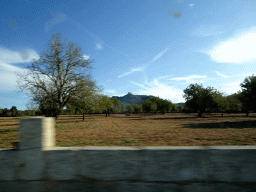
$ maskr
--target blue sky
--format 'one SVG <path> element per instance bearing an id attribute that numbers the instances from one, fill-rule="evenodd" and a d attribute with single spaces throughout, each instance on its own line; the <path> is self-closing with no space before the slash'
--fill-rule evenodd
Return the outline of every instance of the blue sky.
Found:
<path id="1" fill-rule="evenodd" d="M 131 0 L 108 0 L 64 1 L 0 0 L 0 108 L 10 108 L 15 105 L 19 110 L 24 110 L 33 97 L 29 97 L 29 91 L 19 92 L 15 71 L 26 72 L 25 66 L 31 65 L 32 58 L 38 58 L 42 50 L 46 50 L 49 40 L 53 33 L 58 32 L 69 41 L 74 41 L 82 46 L 84 54 L 94 60 L 91 72 L 93 78 L 103 89 L 104 94 L 111 96 L 122 96 L 130 92 L 134 94 L 159 96 L 161 98 L 170 100 L 174 103 L 184 102 L 183 91 L 192 83 L 202 84 L 204 87 L 211 86 L 228 95 L 235 93 L 240 90 L 240 85 L 246 77 L 256 73 L 255 63 L 256 59 L 256 25 L 255 21 L 256 13 L 256 2 L 249 0 L 238 1 L 220 0 Z"/>

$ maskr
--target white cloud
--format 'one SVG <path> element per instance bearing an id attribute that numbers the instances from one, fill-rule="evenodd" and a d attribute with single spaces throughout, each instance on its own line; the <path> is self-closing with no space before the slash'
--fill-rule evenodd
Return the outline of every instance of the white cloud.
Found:
<path id="1" fill-rule="evenodd" d="M 113 93 L 111 96 L 111 97 L 114 96 L 122 97 L 123 96 L 127 94 L 125 94 Z"/>
<path id="2" fill-rule="evenodd" d="M 142 95 L 149 95 L 158 96 L 163 99 L 168 99 L 172 101 L 174 103 L 183 102 L 185 101 L 183 97 L 183 91 L 176 88 L 160 82 L 156 79 L 153 80 L 155 81 L 145 84 L 139 84 L 135 82 L 131 81 L 131 83 L 138 86 L 142 88 L 141 90 L 135 93 L 135 94 Z"/>
<path id="3" fill-rule="evenodd" d="M 170 77 L 174 75 L 168 75 L 164 76 L 161 76 L 155 79 L 159 80 L 158 79 L 168 80 L 169 76 Z"/>
<path id="4" fill-rule="evenodd" d="M 61 13 L 57 11 L 58 12 L 53 12 L 51 13 L 53 17 L 54 18 L 52 18 L 45 23 L 45 30 L 47 33 L 50 29 L 51 28 L 55 25 L 59 23 L 61 23 L 67 20 L 67 19 L 66 15 Z"/>
<path id="5" fill-rule="evenodd" d="M 192 9 L 194 5 L 195 4 L 189 4 L 190 9 Z"/>
<path id="6" fill-rule="evenodd" d="M 235 86 L 233 87 L 225 87 L 218 89 L 221 91 L 227 94 L 228 95 L 230 95 L 236 93 L 240 90 L 241 90 L 240 86 Z"/>
<path id="7" fill-rule="evenodd" d="M 103 92 L 100 94 L 105 95 L 109 95 L 110 97 L 115 96 L 119 96 L 120 97 L 125 95 L 126 94 L 121 94 L 114 89 L 110 89 L 108 90 L 104 90 L 104 94 Z"/>
<path id="8" fill-rule="evenodd" d="M 216 74 L 222 77 L 227 78 L 229 76 L 219 73 L 221 72 L 215 71 Z"/>
<path id="9" fill-rule="evenodd" d="M 206 78 L 206 76 L 192 75 L 193 76 L 183 77 L 178 77 L 170 79 L 170 80 L 183 81 L 187 81 L 196 79 L 205 78 Z"/>
<path id="10" fill-rule="evenodd" d="M 133 73 L 137 71 L 144 71 L 145 68 L 143 67 L 137 67 L 139 68 L 134 68 L 132 69 L 128 72 L 122 75 L 119 75 L 118 78 L 120 78 L 128 75 Z"/>
<path id="11" fill-rule="evenodd" d="M 115 93 L 117 91 L 113 90 L 105 90 L 105 92 L 110 93 Z"/>
<path id="12" fill-rule="evenodd" d="M 137 82 L 130 81 L 131 83 L 140 87 L 144 89 L 148 89 L 148 87 L 146 85 L 150 85 L 148 83 L 145 85 L 143 84 L 135 83 Z"/>
<path id="13" fill-rule="evenodd" d="M 30 71 L 29 70 L 25 68 L 15 66 L 10 63 L 12 63 L 19 64 L 17 63 L 31 62 L 33 58 L 39 59 L 37 58 L 39 58 L 38 54 L 34 51 L 29 49 L 25 50 L 26 53 L 25 60 L 19 52 L 20 51 L 13 51 L 2 47 L 1 49 L 0 47 L 0 78 L 0 91 L 13 91 L 17 90 L 17 91 L 21 90 L 18 87 L 17 81 L 18 79 L 16 73 L 26 74 Z M 49 78 L 45 76 L 40 76 L 43 81 L 49 82 Z M 34 80 L 29 76 L 28 79 L 30 80 Z M 20 82 L 21 85 L 26 82 Z"/>
<path id="14" fill-rule="evenodd" d="M 197 28 L 191 32 L 191 35 L 196 36 L 201 36 L 205 37 L 219 34 L 224 33 L 224 31 L 220 29 L 221 27 L 217 25 L 201 25 L 201 26 Z"/>
<path id="15" fill-rule="evenodd" d="M 39 55 L 33 50 L 29 49 L 21 49 L 21 51 L 13 51 L 4 47 L 0 47 L 0 91 L 8 91 L 19 90 L 17 82 L 17 77 L 15 73 L 16 72 L 22 73 L 23 74 L 28 72 L 28 70 L 23 68 L 18 67 L 11 64 L 17 64 L 22 63 L 31 62 L 33 58 L 35 59 L 39 59 Z"/>
<path id="16" fill-rule="evenodd" d="M 243 34 L 225 41 L 221 42 L 217 45 L 211 50 L 206 53 L 211 57 L 212 61 L 213 60 L 217 62 L 224 63 L 232 63 L 239 64 L 245 62 L 251 61 L 255 61 L 256 59 L 255 48 L 256 50 L 256 31 L 250 31 L 252 32 L 243 33 Z"/>
<path id="17" fill-rule="evenodd" d="M 240 84 L 243 82 L 235 81 L 237 82 L 231 82 L 224 85 L 230 87 L 235 87 L 239 86 L 240 88 Z"/>
<path id="18" fill-rule="evenodd" d="M 158 54 L 153 58 L 152 62 L 154 62 L 160 58 L 168 51 L 169 51 L 169 48 L 167 48 L 165 49 Z"/>
<path id="19" fill-rule="evenodd" d="M 85 60 L 91 59 L 90 58 L 90 56 L 86 55 L 83 56 Z"/>
<path id="20" fill-rule="evenodd" d="M 192 84 L 196 84 L 194 83 L 201 84 L 205 81 L 199 80 L 188 80 L 187 83 Z"/>
<path id="21" fill-rule="evenodd" d="M 0 61 L 0 91 L 10 91 L 19 90 L 17 82 L 17 77 L 15 73 L 16 72 L 22 73 L 23 74 L 28 72 L 28 70 L 5 63 Z"/>
<path id="22" fill-rule="evenodd" d="M 25 63 L 33 61 L 31 60 L 34 59 L 39 59 L 39 55 L 33 50 L 29 49 L 22 49 L 18 51 L 12 51 L 4 47 L 0 47 L 0 60 L 1 62 L 17 64 L 15 63 Z"/>
<path id="23" fill-rule="evenodd" d="M 239 81 L 236 81 L 232 82 L 224 84 L 225 85 L 221 88 L 219 90 L 227 94 L 228 95 L 230 95 L 236 93 L 240 90 L 241 90 L 241 85 L 240 87 L 241 82 Z"/>
<path id="24" fill-rule="evenodd" d="M 134 68 L 132 69 L 128 72 L 122 75 L 119 75 L 118 78 L 120 78 L 128 75 L 133 73 L 137 71 L 143 71 L 151 64 L 160 58 L 169 51 L 169 48 L 168 47 L 162 51 L 155 56 L 152 60 L 152 61 L 148 63 L 142 67 Z"/>

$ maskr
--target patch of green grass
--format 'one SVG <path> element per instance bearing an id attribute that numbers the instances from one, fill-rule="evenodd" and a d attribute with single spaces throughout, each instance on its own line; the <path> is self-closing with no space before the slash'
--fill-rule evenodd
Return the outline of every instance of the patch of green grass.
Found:
<path id="1" fill-rule="evenodd" d="M 121 143 L 125 144 L 126 143 L 139 143 L 144 140 L 138 139 L 134 140 L 136 139 L 123 139 L 125 140 L 121 140 Z"/>

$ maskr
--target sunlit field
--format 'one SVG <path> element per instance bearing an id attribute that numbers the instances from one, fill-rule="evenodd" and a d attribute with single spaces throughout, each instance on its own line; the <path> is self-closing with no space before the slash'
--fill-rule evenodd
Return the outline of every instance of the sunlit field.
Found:
<path id="1" fill-rule="evenodd" d="M 127 116 L 124 114 L 112 114 L 106 118 L 104 114 L 99 114 L 85 115 L 84 122 L 82 115 L 61 115 L 56 122 L 56 146 L 66 147 L 73 146 L 212 146 L 235 145 L 256 145 L 256 114 L 249 114 L 249 118 L 242 114 L 225 114 L 223 119 L 220 114 L 204 114 L 204 118 L 197 118 L 197 114 L 168 113 L 166 114 L 134 114 Z M 0 148 L 13 148 L 13 142 L 18 141 L 19 118 L 29 118 L 29 116 L 24 117 L 0 117 Z"/>

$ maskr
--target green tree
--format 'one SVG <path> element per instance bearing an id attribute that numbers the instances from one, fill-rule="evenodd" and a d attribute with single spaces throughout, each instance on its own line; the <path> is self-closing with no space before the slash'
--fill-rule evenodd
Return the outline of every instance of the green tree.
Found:
<path id="1" fill-rule="evenodd" d="M 253 73 L 253 75 L 245 78 L 243 83 L 240 84 L 242 91 L 241 90 L 238 94 L 238 97 L 242 104 L 242 105 L 246 112 L 246 116 L 248 117 L 251 110 L 256 111 L 256 75 L 255 77 Z"/>
<path id="2" fill-rule="evenodd" d="M 229 112 L 233 113 L 236 112 L 240 112 L 242 109 L 242 104 L 239 100 L 238 98 L 238 94 L 236 93 L 231 96 L 228 96 L 227 98 L 229 105 Z"/>
<path id="3" fill-rule="evenodd" d="M 179 112 L 183 110 L 185 108 L 181 105 L 177 105 L 177 108 Z"/>
<path id="4" fill-rule="evenodd" d="M 1 117 L 7 117 L 8 115 L 8 109 L 6 108 L 2 109 L 1 110 Z"/>
<path id="5" fill-rule="evenodd" d="M 11 116 L 13 117 L 17 117 L 18 113 L 18 111 L 16 107 L 17 106 L 12 106 L 11 110 L 10 108 Z"/>
<path id="6" fill-rule="evenodd" d="M 222 118 L 223 116 L 224 111 L 230 110 L 229 109 L 229 103 L 227 98 L 223 96 L 223 94 L 219 92 L 217 92 L 214 94 L 215 110 L 219 112 L 219 111 L 222 112 Z"/>
<path id="7" fill-rule="evenodd" d="M 96 94 L 97 90 L 95 90 L 96 86 L 92 83 L 92 85 L 85 90 L 83 91 L 83 95 L 82 99 L 78 97 L 75 96 L 72 98 L 70 100 L 67 104 L 67 107 L 69 111 L 75 111 L 75 115 L 77 111 L 83 114 L 83 122 L 84 120 L 84 115 L 90 113 L 95 109 L 95 105 L 97 102 L 97 96 Z"/>
<path id="8" fill-rule="evenodd" d="M 133 113 L 134 111 L 134 106 L 131 104 L 130 104 L 126 106 L 127 112 L 129 113 Z"/>
<path id="9" fill-rule="evenodd" d="M 19 117 L 25 116 L 25 112 L 23 111 L 19 111 L 18 114 Z"/>
<path id="10" fill-rule="evenodd" d="M 177 106 L 174 104 L 173 103 L 171 110 L 172 111 L 176 111 L 177 110 Z"/>
<path id="11" fill-rule="evenodd" d="M 148 112 L 156 111 L 157 107 L 157 105 L 154 101 L 153 103 L 149 98 L 147 101 L 146 99 L 143 103 L 142 101 L 142 110 L 147 113 Z"/>
<path id="12" fill-rule="evenodd" d="M 114 106 L 113 111 L 113 113 L 120 113 L 121 111 L 122 105 L 121 101 L 115 98 L 110 98 Z"/>
<path id="13" fill-rule="evenodd" d="M 163 114 L 166 112 L 170 111 L 172 106 L 172 103 L 170 101 L 162 99 L 158 97 L 152 97 L 154 98 L 150 98 L 149 100 L 155 103 L 156 103 L 157 107 L 156 112 L 155 110 L 155 114 L 157 111 L 162 113 Z"/>
<path id="14" fill-rule="evenodd" d="M 217 92 L 212 88 L 211 87 L 203 88 L 201 84 L 201 86 L 197 84 L 190 84 L 190 86 L 184 90 L 184 94 L 183 96 L 186 100 L 186 107 L 187 105 L 190 109 L 197 110 L 198 112 L 198 117 L 202 117 L 202 115 L 206 110 L 206 108 L 211 109 L 215 107 L 216 105 L 215 101 L 214 100 L 214 94 Z"/>
<path id="15" fill-rule="evenodd" d="M 170 101 L 166 100 L 162 100 L 162 103 L 161 101 L 159 110 L 162 114 L 166 114 L 164 113 L 168 112 L 172 110 L 172 106 L 175 105 Z"/>
<path id="16" fill-rule="evenodd" d="M 110 112 L 113 111 L 114 107 L 114 105 L 111 99 L 112 98 L 110 98 L 106 96 L 102 95 L 103 96 L 99 96 L 98 104 L 98 108 L 100 112 L 104 112 L 106 115 L 107 118 L 107 115 L 110 115 Z"/>
<path id="17" fill-rule="evenodd" d="M 84 95 L 82 94 L 85 89 L 90 86 L 92 81 L 88 71 L 92 67 L 89 65 L 93 62 L 90 59 L 86 58 L 82 51 L 81 47 L 76 43 L 70 42 L 67 46 L 66 40 L 62 41 L 60 33 L 55 33 L 50 40 L 49 47 L 48 51 L 41 54 L 38 60 L 33 60 L 32 66 L 27 67 L 29 70 L 28 74 L 23 74 L 17 73 L 18 77 L 19 77 L 17 82 L 21 90 L 28 89 L 31 93 L 34 102 L 41 107 L 43 113 L 47 116 L 52 116 L 57 119 L 64 107 L 69 101 L 72 97 L 76 96 L 82 99 Z M 20 85 L 21 81 L 25 81 L 25 85 Z M 32 75 L 32 80 L 28 79 L 31 77 Z"/>
<path id="18" fill-rule="evenodd" d="M 155 111 L 155 115 L 157 111 L 159 111 L 162 106 L 160 103 L 161 103 L 161 99 L 158 97 L 154 97 L 149 99 L 152 103 L 155 103 L 157 107 L 156 106 L 155 110 L 152 111 Z"/>
<path id="19" fill-rule="evenodd" d="M 76 114 L 78 110 L 79 110 L 77 106 L 74 105 L 75 101 L 74 102 L 75 98 L 71 98 L 67 104 L 66 105 L 66 111 L 71 114 Z"/>
<path id="20" fill-rule="evenodd" d="M 142 107 L 141 106 L 137 104 L 134 104 L 132 105 L 134 109 L 134 113 L 136 113 L 136 114 L 142 111 Z"/>
<path id="21" fill-rule="evenodd" d="M 125 104 L 123 103 L 121 103 L 121 112 L 124 112 L 126 108 Z"/>

